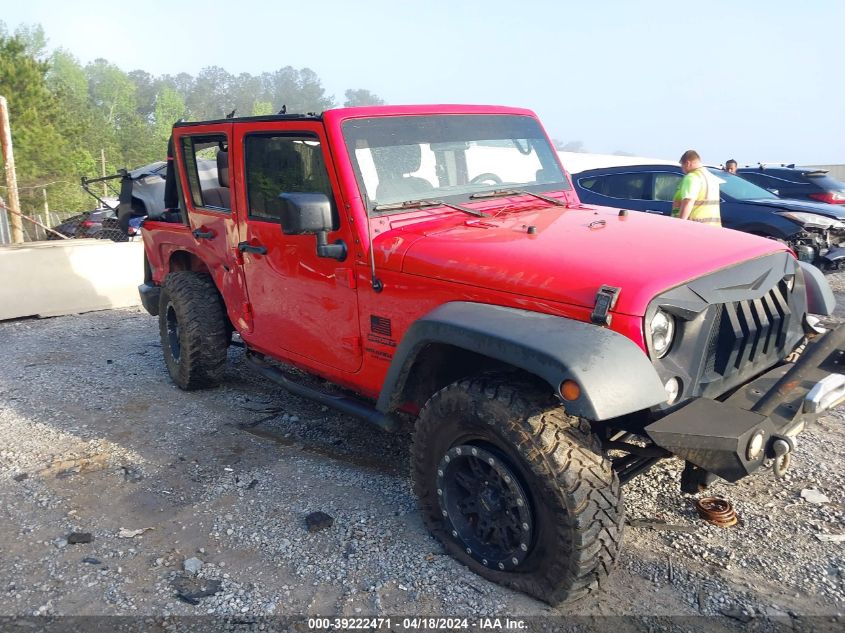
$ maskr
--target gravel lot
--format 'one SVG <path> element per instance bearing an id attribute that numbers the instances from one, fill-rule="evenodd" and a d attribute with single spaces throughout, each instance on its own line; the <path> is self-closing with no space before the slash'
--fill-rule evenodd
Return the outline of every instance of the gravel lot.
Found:
<path id="1" fill-rule="evenodd" d="M 387 435 L 360 422 L 283 392 L 246 368 L 241 349 L 231 348 L 225 387 L 187 394 L 171 385 L 162 360 L 156 320 L 138 308 L 48 319 L 0 323 L 5 360 L 0 368 L 0 593 L 0 615 L 292 615 L 599 616 L 720 616 L 686 626 L 686 631 L 713 621 L 730 631 L 772 618 L 791 624 L 841 617 L 845 607 L 845 543 L 821 539 L 845 533 L 845 409 L 836 410 L 799 438 L 799 452 L 785 481 L 766 473 L 733 485 L 717 484 L 710 490 L 734 502 L 741 524 L 726 530 L 701 522 L 692 506 L 693 497 L 678 493 L 681 462 L 666 460 L 625 488 L 629 519 L 666 522 L 670 528 L 627 527 L 623 553 L 607 590 L 598 597 L 556 609 L 485 581 L 449 558 L 426 532 L 418 515 L 407 472 L 409 434 Z M 330 528 L 309 533 L 304 517 L 319 510 L 335 519 Z M 828 499 L 816 504 L 801 497 L 803 491 L 816 490 Z M 845 292 L 845 272 L 829 276 L 837 292 Z M 203 587 L 214 595 L 198 597 Z"/>

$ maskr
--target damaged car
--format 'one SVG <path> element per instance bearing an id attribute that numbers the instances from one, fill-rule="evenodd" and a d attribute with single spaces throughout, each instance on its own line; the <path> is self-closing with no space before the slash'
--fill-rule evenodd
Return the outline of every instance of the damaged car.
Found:
<path id="1" fill-rule="evenodd" d="M 720 181 L 720 208 L 723 227 L 778 240 L 787 244 L 801 260 L 825 269 L 835 269 L 845 261 L 845 207 L 806 200 L 784 199 L 744 179 L 710 166 L 709 169 Z M 683 175 L 681 168 L 673 165 L 636 165 L 593 169 L 573 174 L 573 182 L 581 200 L 587 203 L 628 209 L 670 216 L 673 197 Z"/>

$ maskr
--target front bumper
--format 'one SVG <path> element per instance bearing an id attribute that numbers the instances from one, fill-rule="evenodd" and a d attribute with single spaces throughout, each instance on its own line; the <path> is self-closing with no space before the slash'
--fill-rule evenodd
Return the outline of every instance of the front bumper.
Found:
<path id="1" fill-rule="evenodd" d="M 814 339 L 807 347 L 795 364 L 780 365 L 742 386 L 726 399 L 694 398 L 684 406 L 645 428 L 646 432 L 655 444 L 694 465 L 731 482 L 737 481 L 758 469 L 767 458 L 774 458 L 783 454 L 783 445 L 794 448 L 794 438 L 821 414 L 845 400 L 845 349 L 845 323 Z"/>

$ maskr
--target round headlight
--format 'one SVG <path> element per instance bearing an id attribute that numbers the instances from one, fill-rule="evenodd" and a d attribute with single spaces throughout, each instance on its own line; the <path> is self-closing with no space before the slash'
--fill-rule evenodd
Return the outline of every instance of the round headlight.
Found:
<path id="1" fill-rule="evenodd" d="M 672 377 L 665 382 L 664 386 L 667 397 L 666 403 L 671 405 L 677 402 L 681 387 L 679 379 L 676 377 Z"/>
<path id="2" fill-rule="evenodd" d="M 668 351 L 671 346 L 674 334 L 675 328 L 674 320 L 672 316 L 659 309 L 652 318 L 649 326 L 652 345 L 655 354 L 657 358 L 662 358 Z"/>
<path id="3" fill-rule="evenodd" d="M 754 460 L 758 458 L 763 451 L 764 443 L 764 438 L 765 432 L 762 430 L 758 430 L 751 438 L 747 447 L 747 460 Z"/>

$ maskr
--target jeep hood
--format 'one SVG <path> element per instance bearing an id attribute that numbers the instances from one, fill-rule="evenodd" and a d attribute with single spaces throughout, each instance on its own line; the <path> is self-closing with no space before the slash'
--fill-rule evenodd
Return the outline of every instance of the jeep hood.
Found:
<path id="1" fill-rule="evenodd" d="M 545 300 L 592 308 L 599 286 L 606 285 L 622 288 L 614 312 L 643 316 L 650 300 L 659 293 L 695 278 L 749 260 L 788 249 L 778 242 L 727 229 L 719 229 L 692 222 L 635 212 L 620 217 L 618 210 L 598 207 L 546 208 L 538 211 L 509 213 L 493 218 L 471 218 L 458 214 L 454 224 L 407 225 L 382 234 L 374 243 L 382 265 L 404 273 Z"/>

